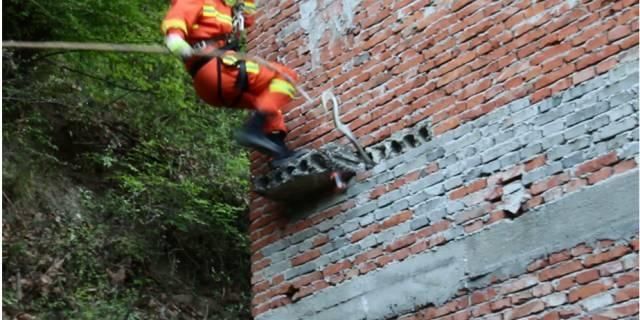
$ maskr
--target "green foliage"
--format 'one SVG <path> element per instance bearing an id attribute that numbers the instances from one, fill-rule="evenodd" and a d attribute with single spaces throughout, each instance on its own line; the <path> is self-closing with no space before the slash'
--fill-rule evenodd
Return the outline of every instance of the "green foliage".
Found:
<path id="1" fill-rule="evenodd" d="M 3 55 L 3 170 L 5 216 L 11 232 L 3 243 L 6 291 L 3 305 L 44 315 L 55 314 L 63 318 L 104 319 L 130 311 L 132 303 L 157 291 L 190 289 L 223 299 L 232 291 L 238 296 L 222 313 L 235 315 L 230 318 L 247 317 L 249 263 L 246 233 L 248 157 L 230 138 L 244 115 L 236 110 L 215 109 L 198 102 L 182 64 L 173 57 L 156 55 L 42 51 L 5 51 Z M 159 25 L 169 2 L 146 0 L 88 0 L 66 1 L 40 0 L 4 1 L 4 39 L 155 43 L 162 41 Z M 43 257 L 55 258 L 64 257 L 64 277 L 58 275 L 44 293 L 35 279 L 49 268 Z M 18 270 L 34 284 L 19 300 L 14 289 Z M 106 270 L 115 270 L 119 267 L 126 268 L 126 281 L 115 283 Z M 170 271 L 158 271 L 154 265 L 170 265 Z M 139 308 L 135 309 L 140 318 L 151 318 Z M 38 233 L 25 241 L 24 234 Z"/>

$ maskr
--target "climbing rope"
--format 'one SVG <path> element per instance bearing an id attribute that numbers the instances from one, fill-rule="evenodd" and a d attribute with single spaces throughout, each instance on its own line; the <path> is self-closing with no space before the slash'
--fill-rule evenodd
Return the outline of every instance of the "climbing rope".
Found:
<path id="1" fill-rule="evenodd" d="M 96 43 L 92 42 L 59 42 L 55 41 L 41 42 L 15 41 L 2 41 L 3 48 L 38 49 L 54 49 L 71 50 L 92 51 L 115 52 L 143 53 L 160 54 L 171 54 L 166 47 L 160 45 L 128 44 Z M 278 72 L 276 68 L 271 65 L 271 63 L 259 57 L 239 52 L 234 53 L 238 59 L 252 60 L 277 73 L 293 85 L 296 89 L 309 103 L 313 101 L 306 91 L 296 84 L 294 80 L 289 75 Z M 195 52 L 194 55 L 204 57 L 222 57 L 225 53 L 225 51 L 217 49 L 205 52 Z"/>
<path id="2" fill-rule="evenodd" d="M 355 135 L 353 133 L 348 126 L 346 126 L 340 119 L 338 107 L 339 108 L 337 99 L 333 93 L 328 89 L 323 92 L 321 97 L 322 105 L 325 111 L 328 112 L 327 104 L 330 100 L 333 105 L 333 118 L 336 129 L 344 134 L 356 148 L 362 158 L 367 166 L 370 167 L 375 165 L 375 163 L 368 154 L 367 154 Z"/>

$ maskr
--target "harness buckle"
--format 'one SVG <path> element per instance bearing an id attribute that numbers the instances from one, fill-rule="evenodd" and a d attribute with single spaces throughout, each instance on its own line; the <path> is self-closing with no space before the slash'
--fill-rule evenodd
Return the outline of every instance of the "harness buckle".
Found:
<path id="1" fill-rule="evenodd" d="M 196 50 L 203 50 L 208 46 L 208 42 L 205 40 L 201 40 L 203 41 L 199 41 L 192 45 L 192 48 Z"/>

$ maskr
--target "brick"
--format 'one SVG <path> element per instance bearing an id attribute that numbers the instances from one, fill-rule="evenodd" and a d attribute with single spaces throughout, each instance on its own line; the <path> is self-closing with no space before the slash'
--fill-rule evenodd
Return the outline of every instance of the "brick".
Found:
<path id="1" fill-rule="evenodd" d="M 599 277 L 599 273 L 597 270 L 591 269 L 593 270 L 588 270 L 580 273 L 576 275 L 576 282 L 582 285 L 593 281 L 598 279 Z"/>
<path id="2" fill-rule="evenodd" d="M 568 260 L 571 257 L 570 254 L 569 250 L 565 250 L 563 251 L 554 253 L 549 256 L 549 264 L 553 265 L 560 262 Z"/>
<path id="3" fill-rule="evenodd" d="M 619 174 L 635 168 L 637 167 L 637 163 L 632 159 L 628 159 L 630 160 L 626 160 L 622 161 L 614 166 L 613 170 L 614 170 L 613 174 Z"/>
<path id="4" fill-rule="evenodd" d="M 590 267 L 606 262 L 616 259 L 623 256 L 632 251 L 626 246 L 619 246 L 610 250 L 600 253 L 588 256 L 583 263 L 586 267 Z"/>
<path id="5" fill-rule="evenodd" d="M 611 58 L 605 60 L 601 62 L 596 65 L 596 73 L 600 75 L 601 74 L 605 73 L 613 69 L 618 63 L 617 59 L 615 57 L 611 57 Z"/>
<path id="6" fill-rule="evenodd" d="M 536 285 L 538 281 L 534 276 L 530 275 L 525 275 L 521 277 L 521 278 L 509 281 L 500 286 L 499 293 L 500 295 L 504 295 L 515 292 L 530 288 Z"/>
<path id="7" fill-rule="evenodd" d="M 575 286 L 576 282 L 575 276 L 568 276 L 555 281 L 554 286 L 555 291 L 563 291 L 574 286 Z"/>
<path id="8" fill-rule="evenodd" d="M 623 132 L 628 131 L 636 127 L 637 127 L 637 118 L 630 117 L 632 118 L 627 117 L 619 121 L 610 124 L 602 128 L 596 132 L 595 141 L 599 141 L 611 138 Z"/>
<path id="9" fill-rule="evenodd" d="M 487 180 L 485 179 L 479 179 L 481 180 L 477 180 L 470 184 L 457 189 L 451 192 L 449 196 L 451 200 L 455 200 L 463 197 L 467 195 L 475 192 L 481 190 L 487 186 Z"/>
<path id="10" fill-rule="evenodd" d="M 407 258 L 411 253 L 409 249 L 408 248 L 404 248 L 396 251 L 392 253 L 392 259 L 396 261 L 401 261 Z"/>
<path id="11" fill-rule="evenodd" d="M 555 307 L 563 304 L 567 302 L 567 298 L 566 294 L 562 293 L 556 293 L 554 294 L 545 296 L 540 299 L 549 307 Z"/>
<path id="12" fill-rule="evenodd" d="M 592 65 L 594 65 L 603 60 L 619 52 L 620 48 L 617 46 L 608 46 L 603 49 L 596 52 L 584 55 L 582 58 L 578 59 L 575 63 L 577 70 L 580 70 Z M 600 37 L 603 38 L 605 37 Z"/>
<path id="13" fill-rule="evenodd" d="M 481 220 L 477 220 L 465 225 L 464 224 L 464 229 L 465 233 L 472 233 L 476 231 L 481 229 L 484 226 L 484 222 Z"/>
<path id="14" fill-rule="evenodd" d="M 550 73 L 543 75 L 539 80 L 535 82 L 534 87 L 537 91 L 565 77 L 574 72 L 575 68 L 574 64 L 569 64 L 563 66 L 557 70 Z M 551 91 L 548 92 L 551 94 Z"/>
<path id="15" fill-rule="evenodd" d="M 560 185 L 563 184 L 569 180 L 568 174 L 564 173 L 562 174 L 553 176 L 543 181 L 535 183 L 530 187 L 531 194 L 535 196 Z"/>
<path id="16" fill-rule="evenodd" d="M 543 204 L 544 202 L 545 204 L 545 200 L 543 196 L 535 196 L 530 199 L 526 201 L 524 208 L 528 210 L 534 208 Z"/>
<path id="17" fill-rule="evenodd" d="M 579 307 L 575 306 L 570 306 L 559 310 L 559 315 L 561 319 L 569 319 L 581 313 L 582 311 Z"/>
<path id="18" fill-rule="evenodd" d="M 418 241 L 413 245 L 409 247 L 410 253 L 413 254 L 417 254 L 426 250 L 427 248 L 428 250 L 428 241 Z"/>
<path id="19" fill-rule="evenodd" d="M 559 320 L 560 318 L 559 313 L 558 311 L 555 311 L 547 313 L 542 317 L 542 320 Z"/>
<path id="20" fill-rule="evenodd" d="M 503 194 L 503 187 L 501 186 L 497 186 L 490 192 L 485 196 L 485 200 L 494 202 L 500 200 Z"/>
<path id="21" fill-rule="evenodd" d="M 602 315 L 608 318 L 619 319 L 627 317 L 638 314 L 638 310 L 639 308 L 638 303 L 633 303 L 620 306 L 615 306 L 603 312 Z"/>
<path id="22" fill-rule="evenodd" d="M 532 314 L 537 313 L 544 310 L 545 307 L 543 302 L 538 300 L 539 301 L 533 301 L 523 305 L 519 307 L 513 308 L 512 312 L 511 313 L 511 319 L 515 319 L 523 317 Z"/>
<path id="23" fill-rule="evenodd" d="M 557 278 L 564 275 L 580 270 L 583 268 L 580 262 L 575 260 L 573 261 L 565 262 L 565 263 L 545 269 L 538 274 L 538 277 L 541 281 L 545 281 Z"/>
<path id="24" fill-rule="evenodd" d="M 353 243 L 357 242 L 361 240 L 370 234 L 379 232 L 380 228 L 380 224 L 373 224 L 365 228 L 359 230 L 353 233 L 351 237 L 351 242 Z"/>
<path id="25" fill-rule="evenodd" d="M 544 99 L 550 96 L 552 92 L 550 88 L 544 88 L 537 90 L 531 97 L 532 104 L 533 103 L 535 103 Z"/>
<path id="26" fill-rule="evenodd" d="M 549 265 L 548 260 L 546 259 L 539 259 L 531 263 L 527 266 L 527 271 L 531 272 L 534 271 L 541 269 Z"/>
<path id="27" fill-rule="evenodd" d="M 602 168 L 602 167 L 610 165 L 618 161 L 618 158 L 615 152 L 611 152 L 594 160 L 591 160 L 579 166 L 576 171 L 576 176 L 581 176 L 585 174 L 590 172 L 594 172 Z"/>
<path id="28" fill-rule="evenodd" d="M 592 174 L 587 177 L 588 184 L 592 185 L 604 180 L 611 176 L 613 173 L 613 169 L 609 167 L 605 167 Z"/>
<path id="29" fill-rule="evenodd" d="M 470 300 L 472 305 L 480 304 L 480 303 L 488 301 L 492 299 L 496 296 L 496 293 L 495 289 L 489 288 L 488 289 L 475 291 L 471 294 Z"/>
<path id="30" fill-rule="evenodd" d="M 460 119 L 456 116 L 454 116 L 442 122 L 436 126 L 434 127 L 433 132 L 435 135 L 439 135 L 447 131 L 457 127 L 460 123 Z"/>
<path id="31" fill-rule="evenodd" d="M 601 277 L 607 277 L 620 272 L 624 270 L 624 269 L 623 265 L 621 261 L 611 261 L 611 262 L 601 265 L 596 269 L 598 270 Z"/>
<path id="32" fill-rule="evenodd" d="M 511 299 L 511 303 L 514 305 L 520 305 L 532 299 L 533 298 L 533 294 L 532 290 L 528 290 L 526 291 L 525 291 L 510 295 Z"/>
<path id="33" fill-rule="evenodd" d="M 574 289 L 569 292 L 568 299 L 571 303 L 587 298 L 607 290 L 607 287 L 602 283 L 598 282 L 596 283 L 592 283 L 585 286 Z"/>
<path id="34" fill-rule="evenodd" d="M 614 296 L 615 298 L 615 302 L 618 303 L 626 301 L 632 299 L 638 298 L 639 294 L 638 293 L 638 287 L 628 287 L 620 290 L 616 292 Z"/>
<path id="35" fill-rule="evenodd" d="M 393 252 L 399 250 L 408 246 L 416 242 L 416 235 L 414 234 L 410 234 L 406 236 L 397 240 L 396 240 L 385 248 L 385 250 L 389 252 Z"/>
<path id="36" fill-rule="evenodd" d="M 629 25 L 619 25 L 610 30 L 607 34 L 607 38 L 610 43 L 615 41 L 616 40 L 623 38 L 630 34 L 631 34 L 631 29 Z"/>
<path id="37" fill-rule="evenodd" d="M 405 210 L 383 221 L 381 229 L 383 230 L 397 225 L 403 222 L 407 221 L 411 219 L 413 215 L 413 212 L 409 210 Z"/>
<path id="38" fill-rule="evenodd" d="M 347 269 L 351 268 L 351 262 L 347 260 L 338 263 L 332 264 L 324 268 L 322 272 L 325 277 L 329 276 Z"/>
<path id="39" fill-rule="evenodd" d="M 595 77 L 596 73 L 596 67 L 590 67 L 577 72 L 573 74 L 572 78 L 573 82 L 574 85 L 583 82 L 592 78 Z"/>
<path id="40" fill-rule="evenodd" d="M 373 262 L 366 262 L 364 263 L 359 265 L 358 268 L 360 274 L 365 274 L 377 268 L 376 264 Z"/>
<path id="41" fill-rule="evenodd" d="M 527 171 L 527 172 L 540 167 L 544 165 L 546 162 L 546 155 L 542 154 L 544 155 L 540 155 L 533 159 L 525 163 L 525 171 Z"/>
<path id="42" fill-rule="evenodd" d="M 314 248 L 317 247 L 321 246 L 325 244 L 329 241 L 329 237 L 327 235 L 323 234 L 318 236 L 313 240 L 312 244 Z"/>
<path id="43" fill-rule="evenodd" d="M 605 307 L 614 303 L 614 299 L 612 295 L 608 293 L 603 293 L 598 295 L 597 295 L 583 300 L 580 304 L 587 312 L 591 312 L 595 310 L 601 309 Z"/>
<path id="44" fill-rule="evenodd" d="M 358 265 L 369 260 L 375 259 L 377 257 L 383 254 L 383 250 L 382 249 L 378 247 L 361 254 L 357 256 L 353 262 L 353 264 Z"/>
<path id="45" fill-rule="evenodd" d="M 546 296 L 552 293 L 554 288 L 553 287 L 551 283 L 543 283 L 536 286 L 531 290 L 534 297 L 539 297 Z"/>
<path id="46" fill-rule="evenodd" d="M 496 210 L 498 211 L 491 212 L 489 216 L 489 218 L 485 223 L 485 225 L 489 225 L 496 222 L 507 218 L 508 215 L 507 214 L 504 210 Z"/>
<path id="47" fill-rule="evenodd" d="M 485 303 L 480 305 L 479 305 L 474 308 L 473 308 L 471 313 L 474 318 L 480 317 L 487 314 L 491 313 L 490 303 Z"/>
<path id="48" fill-rule="evenodd" d="M 497 300 L 490 303 L 490 307 L 492 312 L 497 312 L 502 310 L 511 306 L 511 302 L 510 298 L 502 298 L 504 299 Z"/>
<path id="49" fill-rule="evenodd" d="M 295 257 L 291 260 L 292 265 L 295 266 L 301 265 L 305 263 L 315 259 L 321 255 L 321 253 L 319 249 L 316 249 L 309 251 Z"/>
<path id="50" fill-rule="evenodd" d="M 616 284 L 619 287 L 624 287 L 631 283 L 637 283 L 639 279 L 638 280 L 638 275 L 637 271 L 633 271 L 635 272 L 630 272 L 620 275 L 615 278 Z"/>
<path id="51" fill-rule="evenodd" d="M 573 257 L 576 257 L 581 256 L 585 254 L 592 253 L 593 251 L 594 250 L 590 247 L 585 245 L 585 244 L 581 244 L 571 249 L 571 253 Z"/>
<path id="52" fill-rule="evenodd" d="M 628 37 L 622 40 L 617 42 L 617 43 L 623 51 L 633 46 L 637 46 L 640 40 L 637 32 L 637 31 L 630 37 Z"/>
<path id="53" fill-rule="evenodd" d="M 322 279 L 323 275 L 320 271 L 316 271 L 298 278 L 293 282 L 293 286 L 297 288 L 300 288 L 309 284 L 315 281 Z"/>

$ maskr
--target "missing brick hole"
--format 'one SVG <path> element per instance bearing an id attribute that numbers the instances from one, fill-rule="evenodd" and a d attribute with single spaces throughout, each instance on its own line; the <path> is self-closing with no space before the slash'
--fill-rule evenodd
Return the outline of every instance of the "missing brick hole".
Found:
<path id="1" fill-rule="evenodd" d="M 522 215 L 526 210 L 520 206 L 515 213 L 508 210 L 504 210 L 505 216 L 508 220 L 513 220 Z"/>
<path id="2" fill-rule="evenodd" d="M 391 140 L 390 146 L 393 153 L 401 153 L 403 149 L 402 143 L 398 141 L 393 140 L 392 142 Z"/>
<path id="3" fill-rule="evenodd" d="M 415 148 L 418 144 L 418 142 L 416 138 L 413 134 L 407 134 L 403 139 L 406 143 L 406 144 L 412 148 Z"/>
<path id="4" fill-rule="evenodd" d="M 274 178 L 275 181 L 277 182 L 281 182 L 285 179 L 284 178 L 283 172 L 279 171 L 276 171 Z"/>
<path id="5" fill-rule="evenodd" d="M 379 146 L 378 145 L 375 149 L 380 152 L 380 158 L 384 159 L 387 156 L 386 147 L 383 145 Z"/>
<path id="6" fill-rule="evenodd" d="M 426 127 L 428 126 L 424 126 L 418 130 L 418 134 L 422 139 L 426 141 L 430 140 L 431 135 L 430 134 L 429 129 Z"/>
<path id="7" fill-rule="evenodd" d="M 299 166 L 298 166 L 301 171 L 305 171 L 305 172 L 309 170 L 309 164 L 307 160 L 305 159 L 306 160 L 302 160 L 299 164 Z"/>
<path id="8" fill-rule="evenodd" d="M 559 40 L 555 40 L 547 44 L 547 47 L 559 45 L 562 42 Z"/>
<path id="9" fill-rule="evenodd" d="M 269 180 L 266 176 L 262 176 L 264 177 L 260 177 L 256 182 L 255 181 L 256 187 L 261 188 L 267 188 L 265 187 L 269 184 Z"/>
<path id="10" fill-rule="evenodd" d="M 290 299 L 292 299 L 295 294 L 299 291 L 299 288 L 296 287 L 292 285 L 290 285 L 285 293 L 286 296 Z"/>
<path id="11" fill-rule="evenodd" d="M 321 155 L 317 154 L 313 154 L 310 158 L 310 162 L 314 165 L 320 169 L 327 169 L 328 165 L 326 161 Z"/>

